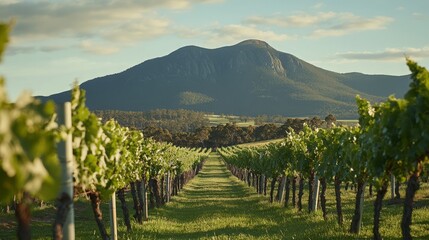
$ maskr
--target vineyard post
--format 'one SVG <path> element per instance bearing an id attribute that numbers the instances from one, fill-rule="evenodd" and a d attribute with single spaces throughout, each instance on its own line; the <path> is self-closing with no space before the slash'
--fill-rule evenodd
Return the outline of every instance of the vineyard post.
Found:
<path id="1" fill-rule="evenodd" d="M 367 183 L 364 183 L 363 188 L 362 195 L 361 193 L 360 200 L 360 207 L 359 212 L 360 210 L 359 226 L 359 231 L 360 229 L 363 225 L 362 219 L 363 215 L 364 201 L 364 195 L 366 184 Z"/>
<path id="2" fill-rule="evenodd" d="M 117 227 L 116 208 L 116 194 L 114 191 L 111 196 L 110 203 L 110 224 L 111 239 L 113 240 L 117 240 Z"/>
<path id="3" fill-rule="evenodd" d="M 395 198 L 395 180 L 396 182 L 395 177 L 392 173 L 391 176 L 391 200 L 394 200 Z"/>
<path id="4" fill-rule="evenodd" d="M 315 175 L 314 180 L 314 185 L 313 194 L 312 199 L 313 197 L 313 202 L 312 211 L 317 211 L 318 202 L 319 196 L 319 192 L 320 184 L 319 180 L 318 175 Z"/>
<path id="5" fill-rule="evenodd" d="M 286 176 L 284 175 L 282 175 L 280 184 L 280 188 L 279 199 L 278 198 L 279 202 L 282 202 L 284 198 L 285 192 Z"/>
<path id="6" fill-rule="evenodd" d="M 141 186 L 142 184 L 143 198 L 143 219 L 144 221 L 148 221 L 148 197 L 146 185 L 145 181 L 143 179 Z"/>
<path id="7" fill-rule="evenodd" d="M 59 155 L 62 174 L 61 187 L 61 194 L 64 193 L 68 195 L 73 200 L 73 157 L 72 140 L 72 136 L 71 132 L 68 132 L 65 141 L 59 143 Z M 70 240 L 75 239 L 74 209 L 73 202 L 71 200 L 70 208 L 67 215 L 63 228 L 63 238 L 66 240 Z M 72 129 L 71 103 L 69 102 L 64 103 L 64 108 L 60 110 L 59 121 L 68 129 Z M 63 112 L 60 111 L 63 110 Z"/>
<path id="8" fill-rule="evenodd" d="M 259 189 L 258 193 L 260 194 L 263 194 L 264 192 L 265 179 L 265 175 L 263 174 L 261 174 L 260 179 L 259 185 Z"/>
<path id="9" fill-rule="evenodd" d="M 168 203 L 170 200 L 170 174 L 171 176 L 170 171 L 167 172 L 166 187 L 166 202 Z"/>

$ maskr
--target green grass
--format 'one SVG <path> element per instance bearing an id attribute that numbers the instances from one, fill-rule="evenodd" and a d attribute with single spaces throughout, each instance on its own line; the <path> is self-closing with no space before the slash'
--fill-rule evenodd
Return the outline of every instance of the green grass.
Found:
<path id="1" fill-rule="evenodd" d="M 210 126 L 215 126 L 220 125 L 231 124 L 235 123 L 237 126 L 242 127 L 255 126 L 255 121 L 253 120 L 245 121 L 241 121 L 239 116 L 229 115 L 216 115 L 210 114 L 212 115 L 206 115 L 207 119 L 209 120 Z"/>
<path id="2" fill-rule="evenodd" d="M 163 207 L 150 211 L 149 221 L 140 226 L 133 221 L 133 233 L 126 233 L 119 204 L 118 209 L 119 239 L 339 239 L 372 239 L 372 206 L 374 197 L 365 199 L 365 210 L 363 220 L 363 229 L 360 235 L 352 235 L 347 232 L 351 220 L 354 204 L 354 191 L 343 191 L 343 202 L 345 223 L 343 228 L 336 224 L 334 195 L 332 187 L 328 188 L 327 199 L 329 217 L 327 221 L 323 220 L 320 211 L 310 214 L 306 210 L 306 201 L 303 202 L 305 210 L 298 213 L 296 209 L 286 208 L 277 203 L 270 204 L 267 196 L 261 196 L 256 194 L 254 189 L 247 186 L 229 173 L 219 158 L 217 154 L 213 153 L 200 174 L 187 185 L 178 196 L 173 197 L 172 201 Z M 423 184 L 417 196 L 413 218 L 412 233 L 415 239 L 429 239 L 429 188 L 428 184 Z M 76 231 L 77 239 L 100 239 L 88 201 L 83 200 L 76 203 Z M 385 239 L 401 239 L 400 223 L 402 212 L 402 204 L 388 204 L 386 199 L 382 214 L 381 231 Z M 34 239 L 50 239 L 51 223 L 53 216 L 53 207 L 49 205 L 42 209 L 36 207 L 33 212 L 34 218 L 32 225 Z M 14 239 L 14 225 L 13 215 L 0 214 L 0 239 Z M 108 220 L 107 204 L 103 204 L 104 217 Z M 303 198 L 307 200 L 307 188 Z M 133 214 L 130 202 L 129 207 L 131 215 Z M 128 196 L 129 202 L 132 197 Z"/>
<path id="3" fill-rule="evenodd" d="M 256 147 L 269 144 L 270 143 L 275 143 L 280 142 L 284 140 L 284 138 L 280 138 L 278 139 L 274 139 L 261 141 L 246 143 L 236 145 L 236 146 L 243 147 Z"/>

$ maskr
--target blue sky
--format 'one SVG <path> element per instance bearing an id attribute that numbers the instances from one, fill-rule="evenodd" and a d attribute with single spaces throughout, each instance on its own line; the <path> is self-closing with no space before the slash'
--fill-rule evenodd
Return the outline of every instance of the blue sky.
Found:
<path id="1" fill-rule="evenodd" d="M 190 45 L 212 48 L 235 44 L 246 39 L 257 39 L 265 41 L 278 50 L 292 54 L 314 65 L 337 72 L 360 72 L 374 74 L 404 75 L 410 73 L 405 65 L 405 56 L 409 56 L 424 66 L 429 67 L 429 0 L 362 0 L 358 1 L 346 0 L 341 1 L 327 0 L 316 1 L 306 0 L 154 0 L 55 0 L 0 0 L 0 21 L 16 21 L 10 44 L 0 68 L 0 74 L 5 76 L 9 95 L 13 99 L 26 89 L 36 95 L 48 95 L 69 89 L 75 80 L 81 83 L 93 78 L 119 72 L 152 58 L 163 56 L 183 46 Z"/>

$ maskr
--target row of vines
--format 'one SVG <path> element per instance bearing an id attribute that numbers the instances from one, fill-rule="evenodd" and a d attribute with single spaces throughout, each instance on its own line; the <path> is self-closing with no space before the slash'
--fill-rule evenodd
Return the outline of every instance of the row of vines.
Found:
<path id="1" fill-rule="evenodd" d="M 43 103 L 28 94 L 23 94 L 14 103 L 8 99 L 4 85 L 5 81 L 1 77 L 0 87 L 0 203 L 9 204 L 14 198 L 15 210 L 18 224 L 17 237 L 21 239 L 31 239 L 30 224 L 30 203 L 35 198 L 43 200 L 58 200 L 56 219 L 54 220 L 53 237 L 57 239 L 63 239 L 63 227 L 75 199 L 79 197 L 90 199 L 94 214 L 102 239 L 110 239 L 103 222 L 100 207 L 101 200 L 109 199 L 116 193 L 121 203 L 127 228 L 131 230 L 130 218 L 125 200 L 125 190 L 130 189 L 133 199 L 136 220 L 140 223 L 147 218 L 147 205 L 159 206 L 169 201 L 170 196 L 176 194 L 188 180 L 197 174 L 210 151 L 205 149 L 192 149 L 176 147 L 170 144 L 156 142 L 148 138 L 144 138 L 141 132 L 121 126 L 113 119 L 104 123 L 85 106 L 85 92 L 77 86 L 72 89 L 71 104 L 71 122 L 68 126 L 60 121 L 62 117 L 54 103 L 50 102 Z M 66 153 L 57 150 L 68 138 L 72 146 L 71 178 L 73 190 L 71 195 L 61 191 L 62 177 L 66 172 L 61 165 L 60 160 Z M 9 24 L 0 24 L 0 57 L 8 41 Z"/>
<path id="2" fill-rule="evenodd" d="M 232 173 L 249 184 L 257 187 L 258 191 L 262 191 L 264 182 L 268 179 L 272 179 L 271 202 L 273 198 L 274 183 L 281 178 L 286 190 L 286 206 L 291 184 L 293 189 L 293 200 L 295 204 L 295 191 L 298 184 L 298 195 L 297 208 L 302 209 L 301 199 L 304 187 L 304 179 L 308 180 L 309 202 L 309 211 L 315 210 L 314 202 L 319 196 L 323 215 L 326 220 L 326 199 L 325 195 L 327 184 L 333 184 L 335 191 L 338 224 L 343 225 L 343 219 L 340 187 L 342 183 L 351 182 L 357 185 L 355 209 L 350 228 L 350 233 L 359 233 L 361 227 L 364 192 L 365 188 L 368 184 L 376 189 L 376 197 L 374 205 L 373 239 L 382 239 L 379 230 L 380 215 L 382 207 L 382 201 L 387 191 L 391 178 L 395 177 L 399 182 L 406 182 L 406 193 L 402 220 L 401 224 L 403 239 L 412 239 L 410 227 L 412 220 L 413 203 L 415 194 L 418 189 L 422 175 L 429 170 L 429 72 L 411 60 L 407 59 L 407 64 L 412 73 L 410 87 L 404 98 L 398 99 L 392 96 L 385 101 L 372 106 L 367 100 L 357 97 L 357 103 L 359 115 L 359 127 L 338 127 L 333 125 L 323 129 L 312 129 L 306 126 L 303 131 L 296 133 L 291 129 L 287 136 L 282 142 L 270 144 L 266 146 L 253 148 L 244 148 L 232 147 L 220 149 L 220 152 Z M 320 182 L 320 193 L 315 185 Z"/>

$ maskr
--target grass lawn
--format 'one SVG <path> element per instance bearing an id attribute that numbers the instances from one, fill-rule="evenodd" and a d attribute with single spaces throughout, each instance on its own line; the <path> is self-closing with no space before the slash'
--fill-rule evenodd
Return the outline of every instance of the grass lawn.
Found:
<path id="1" fill-rule="evenodd" d="M 335 203 L 333 189 L 329 188 L 327 194 L 327 200 L 329 216 L 326 222 L 322 218 L 320 211 L 312 214 L 307 213 L 305 200 L 303 213 L 291 208 L 285 208 L 279 203 L 270 204 L 267 196 L 257 195 L 254 190 L 231 175 L 225 167 L 216 153 L 212 153 L 211 157 L 207 162 L 200 174 L 187 185 L 178 196 L 173 197 L 172 201 L 163 207 L 150 211 L 149 221 L 140 226 L 133 221 L 133 232 L 127 234 L 122 219 L 122 213 L 117 202 L 118 211 L 119 239 L 339 239 L 372 239 L 372 206 L 374 197 L 365 199 L 365 209 L 363 221 L 363 232 L 359 235 L 352 235 L 347 232 L 350 224 L 354 204 L 353 200 L 354 191 L 343 191 L 343 202 L 345 225 L 341 227 L 337 225 L 335 215 Z M 415 239 L 429 239 L 429 188 L 427 184 L 423 184 L 418 194 L 413 217 L 412 233 Z M 77 239 L 100 239 L 88 201 L 77 201 L 76 206 L 76 233 Z M 382 213 L 381 232 L 385 239 L 402 239 L 400 225 L 402 210 L 402 204 L 389 204 L 386 199 Z M 44 208 L 35 208 L 33 212 L 34 219 L 32 225 L 34 239 L 50 239 L 51 223 L 53 216 L 53 207 L 49 205 Z M 0 239 L 15 239 L 14 235 L 15 225 L 12 213 L 8 215 L 1 213 L 0 218 Z M 104 204 L 104 216 L 108 220 L 107 204 Z M 306 201 L 308 196 L 306 190 L 303 197 Z M 134 214 L 130 204 L 130 214 Z"/>

